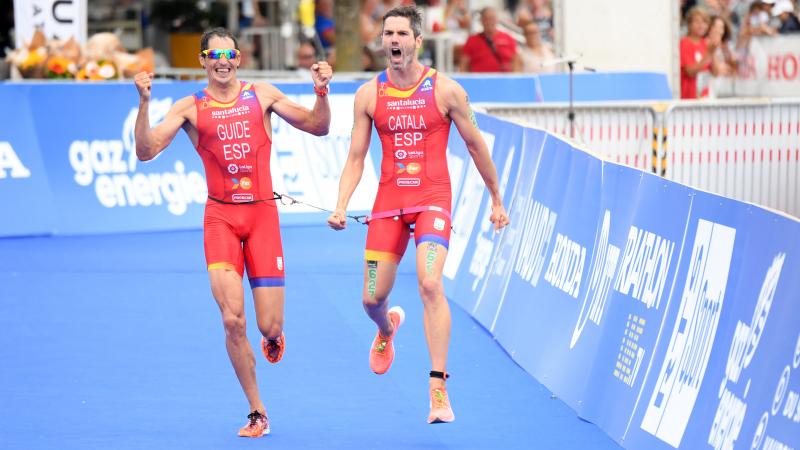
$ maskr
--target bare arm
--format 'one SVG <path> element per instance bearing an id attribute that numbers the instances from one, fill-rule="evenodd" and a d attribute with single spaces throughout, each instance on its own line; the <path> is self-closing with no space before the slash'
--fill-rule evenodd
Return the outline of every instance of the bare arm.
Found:
<path id="1" fill-rule="evenodd" d="M 463 139 L 477 169 L 489 190 L 492 201 L 492 214 L 490 219 L 495 225 L 495 229 L 499 229 L 510 223 L 503 204 L 499 186 L 497 171 L 485 142 L 479 131 L 474 114 L 470 106 L 467 95 L 463 88 L 456 82 L 440 75 L 440 82 L 437 88 L 441 90 L 442 103 Z"/>
<path id="2" fill-rule="evenodd" d="M 149 121 L 149 104 L 151 92 L 153 73 L 141 72 L 135 76 L 134 81 L 140 96 L 139 107 L 134 132 L 137 158 L 142 161 L 151 160 L 167 147 L 171 143 L 178 131 L 184 124 L 186 120 L 185 111 L 187 107 L 192 101 L 191 97 L 187 97 L 176 102 L 167 113 L 162 122 L 151 129 Z"/>
<path id="3" fill-rule="evenodd" d="M 327 62 L 321 61 L 312 66 L 311 71 L 315 89 L 318 93 L 314 107 L 310 110 L 294 102 L 272 85 L 258 85 L 259 89 L 272 99 L 269 107 L 277 114 L 294 127 L 318 136 L 323 136 L 328 134 L 331 116 L 329 102 L 327 96 L 328 85 L 332 76 L 332 69 Z M 324 95 L 319 94 L 324 91 Z"/>
<path id="4" fill-rule="evenodd" d="M 369 111 L 373 107 L 375 100 L 375 85 L 372 81 L 361 86 L 355 95 L 354 114 L 354 123 L 348 156 L 340 179 L 337 203 L 334 213 L 327 219 L 330 227 L 336 230 L 344 229 L 346 225 L 346 209 L 350 199 L 358 184 L 363 173 L 366 155 L 369 148 L 373 121 Z"/>

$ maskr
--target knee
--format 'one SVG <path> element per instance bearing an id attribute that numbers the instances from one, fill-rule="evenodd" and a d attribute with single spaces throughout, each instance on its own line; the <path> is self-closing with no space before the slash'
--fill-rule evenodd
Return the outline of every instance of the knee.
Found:
<path id="1" fill-rule="evenodd" d="M 365 294 L 362 299 L 363 306 L 367 309 L 371 309 L 379 307 L 386 302 L 386 296 L 371 295 Z"/>
<path id="2" fill-rule="evenodd" d="M 226 335 L 233 339 L 243 339 L 246 334 L 246 323 L 244 315 L 242 314 L 225 313 L 223 316 L 223 323 Z"/>
<path id="3" fill-rule="evenodd" d="M 419 280 L 418 286 L 421 298 L 426 302 L 434 303 L 435 302 L 443 297 L 443 287 L 440 279 L 432 277 L 424 277 Z"/>
<path id="4" fill-rule="evenodd" d="M 284 322 L 282 318 L 274 318 L 276 319 L 271 319 L 263 323 L 259 323 L 259 330 L 264 337 L 268 339 L 275 339 L 280 337 L 283 328 Z"/>

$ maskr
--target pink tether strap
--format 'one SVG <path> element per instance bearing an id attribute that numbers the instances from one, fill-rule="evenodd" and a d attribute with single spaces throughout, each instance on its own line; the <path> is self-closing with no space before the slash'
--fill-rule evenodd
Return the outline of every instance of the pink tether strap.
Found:
<path id="1" fill-rule="evenodd" d="M 407 214 L 412 214 L 430 211 L 436 211 L 445 214 L 449 220 L 451 220 L 451 216 L 450 212 L 440 207 L 434 206 L 414 206 L 416 207 L 402 208 L 374 213 L 366 218 L 367 223 L 372 220 L 393 217 L 398 217 Z"/>

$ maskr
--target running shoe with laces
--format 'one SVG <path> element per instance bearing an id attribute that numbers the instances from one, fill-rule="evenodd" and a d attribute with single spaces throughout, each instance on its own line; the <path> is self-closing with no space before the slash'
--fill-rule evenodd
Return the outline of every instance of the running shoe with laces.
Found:
<path id="1" fill-rule="evenodd" d="M 387 314 L 393 326 L 393 331 L 390 337 L 382 336 L 379 330 L 373 341 L 369 358 L 370 368 L 377 374 L 383 374 L 387 372 L 391 366 L 395 354 L 393 340 L 396 335 L 399 328 L 404 321 L 405 314 L 403 309 L 399 306 L 395 306 L 390 308 Z"/>
<path id="2" fill-rule="evenodd" d="M 453 422 L 455 418 L 452 408 L 451 408 L 446 388 L 443 387 L 439 388 L 430 388 L 430 412 L 427 420 L 429 424 L 440 423 L 446 423 Z"/>
<path id="3" fill-rule="evenodd" d="M 247 415 L 248 420 L 247 424 L 239 430 L 239 436 L 244 437 L 259 437 L 267 435 L 270 433 L 269 418 L 264 414 L 262 414 L 258 411 L 254 411 Z"/>
<path id="4" fill-rule="evenodd" d="M 280 337 L 274 340 L 269 340 L 264 337 L 263 336 L 261 341 L 262 351 L 264 355 L 269 362 L 274 364 L 280 361 L 283 355 L 285 347 L 285 336 L 283 332 Z"/>

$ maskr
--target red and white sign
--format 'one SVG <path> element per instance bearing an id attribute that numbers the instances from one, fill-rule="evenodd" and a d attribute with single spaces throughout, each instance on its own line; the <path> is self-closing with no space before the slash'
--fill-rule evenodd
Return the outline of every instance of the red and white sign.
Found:
<path id="1" fill-rule="evenodd" d="M 739 64 L 739 70 L 736 78 L 715 78 L 712 83 L 712 95 L 719 97 L 737 96 L 782 97 L 795 97 L 800 96 L 800 36 L 790 35 L 780 35 L 768 37 L 760 37 L 752 39 L 746 52 Z"/>

